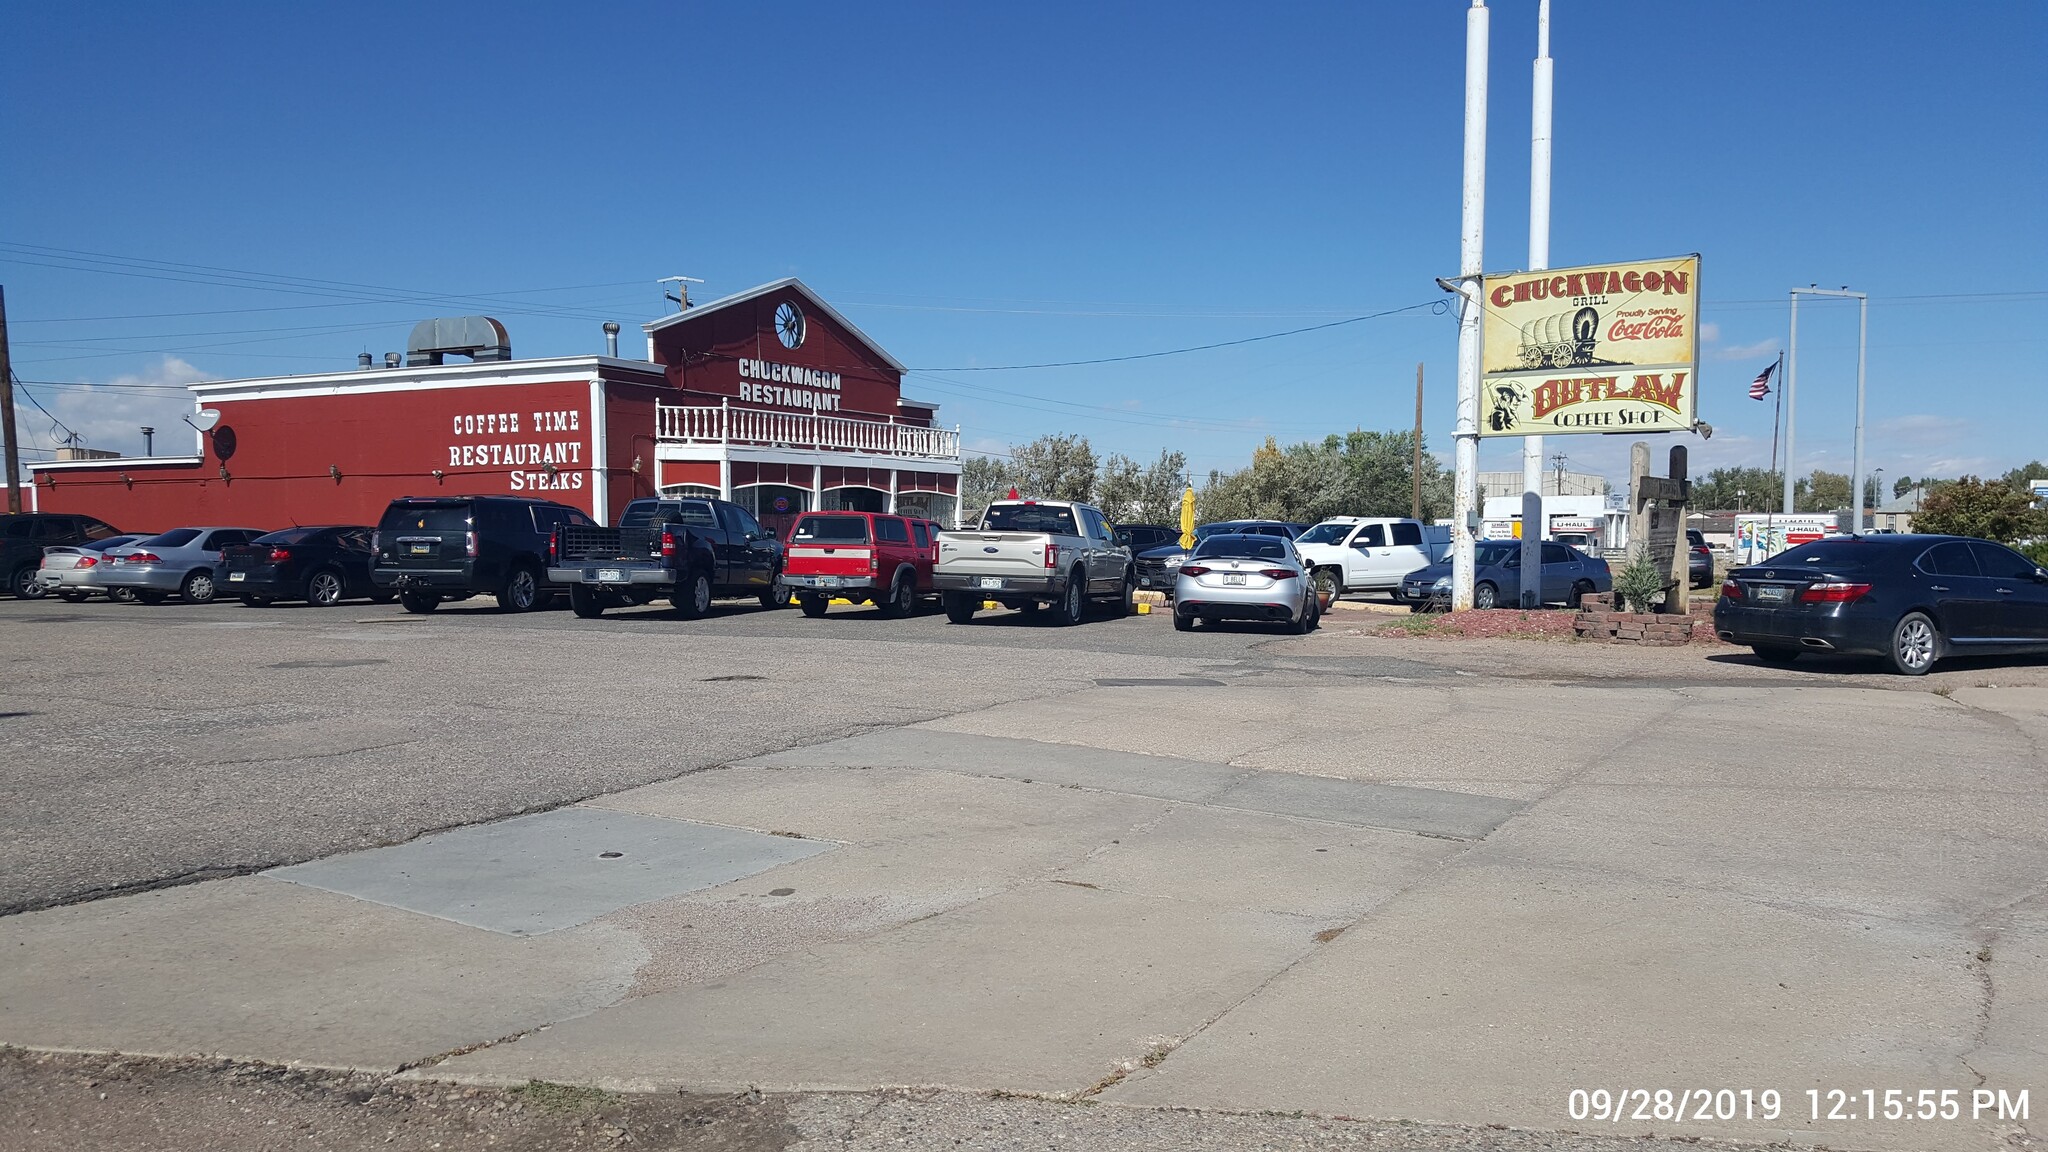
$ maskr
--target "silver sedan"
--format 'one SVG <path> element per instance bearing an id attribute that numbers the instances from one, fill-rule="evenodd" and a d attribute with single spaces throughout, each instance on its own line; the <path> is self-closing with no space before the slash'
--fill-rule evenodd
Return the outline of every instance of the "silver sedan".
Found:
<path id="1" fill-rule="evenodd" d="M 131 589 L 136 598 L 147 604 L 160 603 L 174 592 L 190 603 L 204 603 L 216 598 L 215 574 L 221 562 L 222 548 L 246 543 L 265 533 L 257 528 L 191 527 L 170 530 L 109 553 L 111 562 L 99 579 L 109 589 Z"/>
<path id="2" fill-rule="evenodd" d="M 53 593 L 65 601 L 80 602 L 92 594 L 110 592 L 98 579 L 107 568 L 108 552 L 141 542 L 148 534 L 128 534 L 79 544 L 46 547 L 35 579 L 46 594 Z"/>
<path id="3" fill-rule="evenodd" d="M 1245 620 L 1281 623 L 1298 635 L 1317 627 L 1322 608 L 1304 562 L 1289 540 L 1268 535 L 1213 535 L 1203 540 L 1178 570 L 1174 595 L 1174 624 L 1178 631 L 1192 630 L 1198 621 Z"/>

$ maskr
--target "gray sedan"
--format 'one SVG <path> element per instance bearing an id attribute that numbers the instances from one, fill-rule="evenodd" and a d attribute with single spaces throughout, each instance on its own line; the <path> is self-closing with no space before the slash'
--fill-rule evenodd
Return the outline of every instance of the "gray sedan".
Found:
<path id="1" fill-rule="evenodd" d="M 1546 541 L 1542 545 L 1541 603 L 1561 603 L 1576 609 L 1586 593 L 1612 591 L 1612 575 L 1604 559 L 1591 557 L 1567 545 Z M 1475 583 L 1473 603 L 1475 608 L 1513 607 L 1518 605 L 1521 586 L 1521 542 L 1513 540 L 1478 541 L 1475 546 Z M 1448 561 L 1417 570 L 1404 580 L 1403 596 L 1414 613 L 1448 605 L 1451 597 L 1451 565 Z"/>
<path id="2" fill-rule="evenodd" d="M 1174 624 L 1178 631 L 1192 630 L 1198 620 L 1212 623 L 1228 619 L 1281 622 L 1298 635 L 1309 631 L 1318 625 L 1322 608 L 1305 565 L 1289 539 L 1269 535 L 1217 534 L 1203 539 L 1178 570 L 1174 588 Z"/>
<path id="3" fill-rule="evenodd" d="M 160 603 L 174 592 L 190 603 L 209 603 L 216 595 L 215 574 L 221 562 L 221 549 L 248 542 L 266 533 L 259 529 L 227 527 L 187 527 L 172 530 L 110 552 L 111 562 L 99 581 L 109 589 L 131 589 L 136 598 L 147 604 Z"/>
<path id="4" fill-rule="evenodd" d="M 79 544 L 46 547 L 35 580 L 46 594 L 52 593 L 69 602 L 81 602 L 94 593 L 105 593 L 109 591 L 98 579 L 109 568 L 107 552 L 137 543 L 146 538 L 148 534 L 127 534 Z"/>

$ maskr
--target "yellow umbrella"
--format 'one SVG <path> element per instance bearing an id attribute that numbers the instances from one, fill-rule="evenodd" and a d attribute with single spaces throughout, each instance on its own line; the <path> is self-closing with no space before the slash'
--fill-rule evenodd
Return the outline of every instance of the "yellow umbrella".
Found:
<path id="1" fill-rule="evenodd" d="M 1195 493 L 1191 485 L 1185 488 L 1181 501 L 1180 520 L 1181 535 L 1178 542 L 1183 549 L 1191 549 L 1196 542 L 1194 534 L 1195 522 Z"/>

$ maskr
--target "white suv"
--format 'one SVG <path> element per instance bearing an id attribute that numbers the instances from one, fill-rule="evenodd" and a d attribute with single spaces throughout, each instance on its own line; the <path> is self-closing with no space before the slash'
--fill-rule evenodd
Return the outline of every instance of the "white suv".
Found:
<path id="1" fill-rule="evenodd" d="M 1436 561 L 1449 542 L 1448 529 L 1426 525 L 1417 520 L 1401 518 L 1331 517 L 1310 528 L 1295 540 L 1296 547 L 1320 579 L 1326 579 L 1335 592 L 1383 592 L 1399 600 L 1404 576 Z"/>

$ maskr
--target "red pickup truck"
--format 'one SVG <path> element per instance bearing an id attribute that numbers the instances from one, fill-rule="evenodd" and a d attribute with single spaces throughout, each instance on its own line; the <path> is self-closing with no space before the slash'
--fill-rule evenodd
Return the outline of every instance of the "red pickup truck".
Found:
<path id="1" fill-rule="evenodd" d="M 788 588 L 807 617 L 823 616 L 833 597 L 877 605 L 885 616 L 904 617 L 913 614 L 920 599 L 935 595 L 931 573 L 936 559 L 938 525 L 927 520 L 887 514 L 850 511 L 822 511 L 802 514 L 792 525 L 779 582 Z"/>

